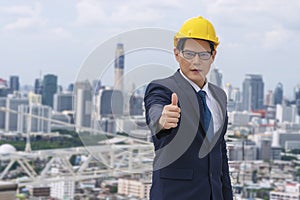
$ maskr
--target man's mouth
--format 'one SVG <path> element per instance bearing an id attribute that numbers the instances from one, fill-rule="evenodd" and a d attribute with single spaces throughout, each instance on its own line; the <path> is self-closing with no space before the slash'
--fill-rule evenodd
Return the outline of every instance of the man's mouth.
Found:
<path id="1" fill-rule="evenodd" d="M 191 69 L 191 71 L 196 72 L 201 72 L 203 70 L 197 69 Z"/>

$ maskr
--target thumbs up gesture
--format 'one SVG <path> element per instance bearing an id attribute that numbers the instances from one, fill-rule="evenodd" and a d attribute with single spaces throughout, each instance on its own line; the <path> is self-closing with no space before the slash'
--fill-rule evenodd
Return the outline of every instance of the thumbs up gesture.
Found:
<path id="1" fill-rule="evenodd" d="M 168 129 L 177 127 L 180 115 L 180 109 L 178 106 L 178 98 L 175 92 L 174 94 L 173 92 L 172 97 L 171 104 L 167 105 L 165 105 L 163 109 L 162 114 L 159 120 L 159 124 L 162 129 Z"/>

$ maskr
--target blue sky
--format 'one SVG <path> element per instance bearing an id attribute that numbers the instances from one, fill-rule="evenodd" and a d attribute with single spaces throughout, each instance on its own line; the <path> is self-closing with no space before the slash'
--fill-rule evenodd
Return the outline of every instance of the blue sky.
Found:
<path id="1" fill-rule="evenodd" d="M 189 1 L 175 0 L 143 0 L 139 1 L 129 0 L 116 0 L 112 1 L 104 0 L 87 0 L 77 1 L 73 0 L 55 1 L 0 1 L 0 26 L 1 78 L 8 79 L 10 75 L 19 75 L 21 84 L 33 84 L 35 78 L 39 77 L 40 72 L 44 74 L 50 73 L 57 74 L 59 83 L 65 86 L 74 81 L 82 63 L 96 47 L 113 36 L 129 30 L 146 27 L 157 27 L 176 31 L 187 18 L 201 15 L 209 19 L 214 25 L 221 42 L 218 48 L 218 52 L 214 66 L 222 71 L 224 83 L 230 82 L 234 87 L 240 87 L 246 73 L 262 74 L 265 82 L 265 90 L 274 89 L 278 82 L 282 82 L 284 86 L 284 96 L 293 97 L 292 89 L 300 82 L 299 68 L 300 64 L 298 49 L 300 45 L 300 0 L 242 0 L 193 0 Z"/>

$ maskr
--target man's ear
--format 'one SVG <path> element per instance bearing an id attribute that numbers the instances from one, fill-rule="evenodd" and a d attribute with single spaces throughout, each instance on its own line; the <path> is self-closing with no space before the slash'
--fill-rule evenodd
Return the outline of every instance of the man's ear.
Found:
<path id="1" fill-rule="evenodd" d="M 179 56 L 180 53 L 178 49 L 174 47 L 173 52 L 174 50 L 175 59 L 178 61 L 180 54 Z"/>
<path id="2" fill-rule="evenodd" d="M 216 56 L 217 52 L 215 49 L 212 53 L 212 56 L 213 62 Z"/>

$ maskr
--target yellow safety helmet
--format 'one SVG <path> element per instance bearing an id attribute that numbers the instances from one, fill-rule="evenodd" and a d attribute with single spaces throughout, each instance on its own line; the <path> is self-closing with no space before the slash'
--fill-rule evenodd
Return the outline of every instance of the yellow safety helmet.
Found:
<path id="1" fill-rule="evenodd" d="M 213 42 L 215 45 L 215 49 L 216 49 L 219 43 L 219 39 L 216 35 L 215 30 L 211 22 L 204 18 L 200 16 L 198 17 L 191 18 L 184 22 L 184 23 L 180 29 L 176 34 L 174 37 L 174 45 L 176 48 L 177 44 L 177 43 L 180 38 L 191 38 L 207 40 Z"/>

